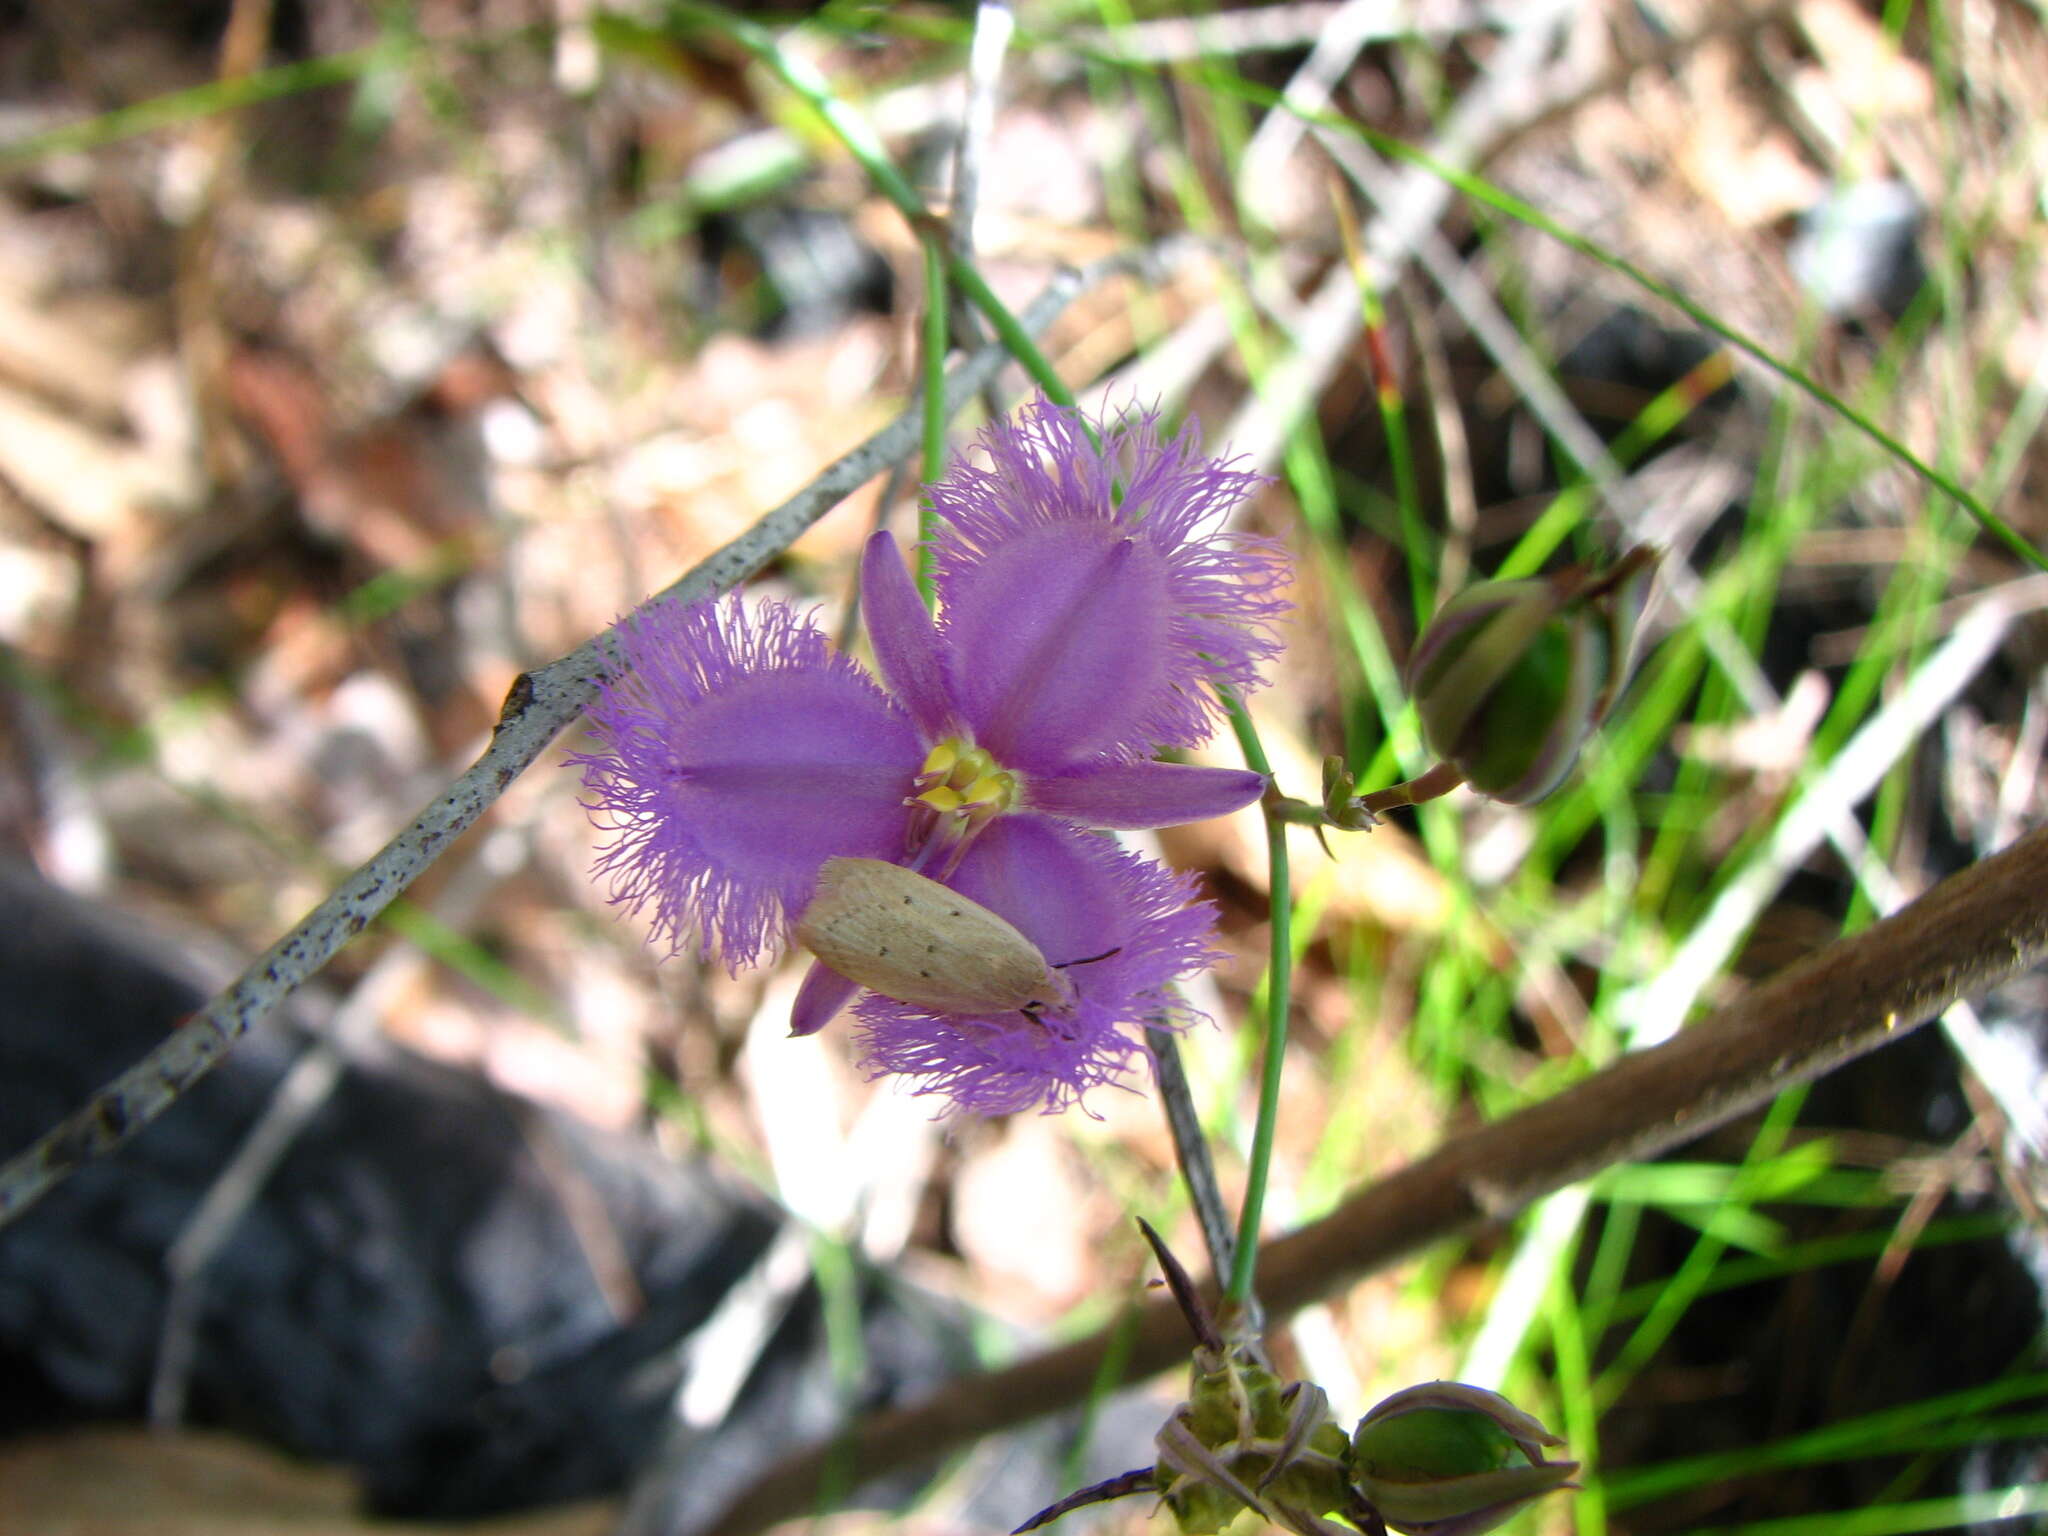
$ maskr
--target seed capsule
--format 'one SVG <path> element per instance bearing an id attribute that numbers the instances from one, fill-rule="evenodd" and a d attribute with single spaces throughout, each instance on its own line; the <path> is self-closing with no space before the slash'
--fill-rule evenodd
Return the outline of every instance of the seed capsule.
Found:
<path id="1" fill-rule="evenodd" d="M 869 858 L 837 857 L 825 861 L 816 893 L 796 923 L 795 936 L 822 963 L 845 978 L 884 996 L 938 1013 L 985 1014 L 1064 1007 L 1073 1001 L 1072 985 L 1019 930 L 996 913 L 937 882 L 895 864 Z"/>
<path id="2" fill-rule="evenodd" d="M 1649 548 L 1637 547 L 1601 573 L 1574 567 L 1546 577 L 1481 582 L 1446 602 L 1419 640 L 1407 673 L 1428 747 L 1473 789 L 1508 804 L 1528 804 L 1549 794 L 1568 775 L 1587 737 L 1604 718 L 1629 670 L 1636 625 L 1643 611 L 1657 557 Z"/>
<path id="3" fill-rule="evenodd" d="M 1528 1503 L 1551 1492 L 1578 1486 L 1570 1481 L 1579 1463 L 1546 1460 L 1545 1450 L 1564 1442 L 1497 1393 L 1459 1383 L 1434 1382 L 1403 1389 L 1371 1409 L 1354 1430 L 1349 1461 L 1354 1487 L 1387 1528 L 1407 1536 L 1478 1536 L 1499 1526 Z"/>

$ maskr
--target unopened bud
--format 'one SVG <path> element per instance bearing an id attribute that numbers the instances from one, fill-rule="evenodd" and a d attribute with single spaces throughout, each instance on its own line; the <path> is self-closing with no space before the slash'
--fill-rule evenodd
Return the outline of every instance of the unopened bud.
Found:
<path id="1" fill-rule="evenodd" d="M 1303 1381 L 1283 1385 L 1270 1369 L 1236 1351 L 1221 1361 L 1197 1362 L 1189 1396 L 1155 1438 L 1160 1457 L 1154 1475 L 1163 1498 L 1185 1536 L 1207 1536 L 1224 1528 L 1247 1508 L 1273 1519 L 1275 1510 L 1293 1508 L 1318 1516 L 1347 1502 L 1347 1443 L 1321 1389 Z"/>
<path id="2" fill-rule="evenodd" d="M 1495 1528 L 1532 1500 L 1569 1485 L 1579 1463 L 1544 1461 L 1543 1449 L 1563 1442 L 1497 1393 L 1456 1383 L 1436 1382 L 1409 1388 L 1384 1400 L 1360 1420 L 1352 1436 L 1350 1472 L 1358 1493 L 1388 1527 L 1407 1536 L 1475 1536 Z"/>
<path id="3" fill-rule="evenodd" d="M 1637 547 L 1604 573 L 1592 574 L 1577 568 L 1546 577 L 1478 583 L 1451 599 L 1426 628 L 1411 659 L 1407 678 L 1429 747 L 1477 791 L 1512 804 L 1542 799 L 1564 779 L 1589 733 L 1606 715 L 1628 670 L 1635 627 L 1643 608 L 1657 555 Z"/>

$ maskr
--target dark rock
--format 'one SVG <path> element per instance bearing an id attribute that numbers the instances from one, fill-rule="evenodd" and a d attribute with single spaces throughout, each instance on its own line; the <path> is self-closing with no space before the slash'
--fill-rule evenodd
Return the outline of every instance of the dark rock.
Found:
<path id="1" fill-rule="evenodd" d="M 395 1514 L 466 1516 L 622 1489 L 668 1422 L 690 1339 L 775 1238 L 782 1213 L 703 1163 L 680 1163 L 412 1056 L 387 1049 L 351 1066 L 256 1195 L 207 1275 L 189 1381 L 190 1416 L 356 1469 L 375 1508 Z M 0 1433 L 46 1429 L 63 1420 L 139 1417 L 145 1410 L 170 1294 L 165 1255 L 310 1037 L 300 1021 L 259 1026 L 221 1067 L 115 1157 L 81 1170 L 0 1235 Z M 17 1152 L 145 1051 L 205 998 L 182 956 L 14 868 L 0 867 L 0 1060 L 0 1151 Z M 827 1428 L 849 1405 L 829 1387 L 817 1291 L 807 1285 L 772 1329 L 729 1415 L 696 1439 L 693 1456 L 710 1465 L 749 1468 Z M 860 1281 L 867 1351 L 861 1401 L 883 1404 L 966 1365 L 966 1323 L 933 1300 L 871 1275 Z M 564 1207 L 565 1182 L 609 1221 L 644 1305 L 618 1316 Z"/>

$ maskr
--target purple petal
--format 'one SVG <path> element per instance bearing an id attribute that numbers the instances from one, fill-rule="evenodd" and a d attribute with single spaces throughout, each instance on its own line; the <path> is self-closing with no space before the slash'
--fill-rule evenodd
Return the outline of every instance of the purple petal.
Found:
<path id="1" fill-rule="evenodd" d="M 936 1015 L 872 994 L 858 1004 L 859 1037 L 870 1074 L 901 1073 L 916 1079 L 918 1092 L 944 1094 L 955 1108 L 991 1115 L 1035 1108 L 1051 1113 L 1077 1103 L 1091 1087 L 1120 1083 L 1142 1050 L 1135 1035 L 1148 1020 L 1179 1027 L 1200 1016 L 1166 989 L 1172 980 L 1212 964 L 1213 907 L 1191 900 L 1193 881 L 1097 838 L 1030 815 L 1011 815 L 993 824 L 974 842 L 949 884 L 1013 922 L 1073 981 L 1077 1001 L 1070 1010 L 976 1016 Z"/>
<path id="2" fill-rule="evenodd" d="M 1263 775 L 1251 771 L 1145 761 L 1134 763 L 1092 763 L 1052 773 L 1027 776 L 1023 783 L 1022 807 L 1087 827 L 1132 830 L 1173 826 L 1227 814 L 1259 799 L 1268 783 Z"/>
<path id="3" fill-rule="evenodd" d="M 1066 523 L 1026 528 L 982 553 L 973 572 L 952 581 L 942 617 L 953 664 L 952 689 L 979 742 L 1008 767 L 1047 770 L 1102 753 L 1135 749 L 1151 704 L 1167 683 L 1166 664 L 1173 627 L 1163 564 L 1148 546 L 1107 524 Z"/>
<path id="4" fill-rule="evenodd" d="M 596 867 L 611 880 L 611 899 L 634 910 L 653 905 L 655 937 L 672 949 L 719 950 L 734 969 L 758 960 L 812 893 L 820 863 L 832 854 L 901 857 L 908 814 L 902 803 L 922 756 L 913 725 L 855 662 L 831 651 L 817 626 L 784 605 L 769 603 L 750 611 L 733 598 L 690 606 L 661 605 L 623 625 L 618 641 L 627 670 L 607 682 L 589 717 L 600 750 L 578 755 L 592 819 L 613 834 Z"/>
<path id="5" fill-rule="evenodd" d="M 934 622 L 900 557 L 893 536 L 885 531 L 872 535 L 864 549 L 861 574 L 861 599 L 864 618 L 882 678 L 896 702 L 911 714 L 925 742 L 934 742 L 959 730 L 960 724 L 947 686 L 939 639 Z"/>
<path id="6" fill-rule="evenodd" d="M 980 443 L 989 467 L 961 464 L 929 491 L 943 527 L 935 541 L 935 571 L 949 637 L 976 668 L 1009 668 L 1010 682 L 1018 681 L 1013 655 L 1043 638 L 1028 616 L 1086 575 L 1108 549 L 1130 539 L 1144 554 L 1119 570 L 1121 582 L 1151 584 L 1139 601 L 1123 589 L 1096 594 L 1108 616 L 1089 626 L 1091 645 L 1066 648 L 1077 674 L 1042 686 L 1086 689 L 1117 707 L 1114 717 L 1086 721 L 1073 739 L 1049 742 L 1019 766 L 1040 766 L 1106 751 L 1145 756 L 1157 744 L 1194 745 L 1208 737 L 1218 715 L 1210 684 L 1219 679 L 1243 693 L 1261 684 L 1261 669 L 1281 648 L 1275 625 L 1288 606 L 1281 593 L 1290 572 L 1276 544 L 1221 531 L 1225 515 L 1263 482 L 1257 475 L 1202 457 L 1192 429 L 1163 441 L 1155 415 L 1137 412 L 1104 427 L 1102 449 L 1090 443 L 1081 414 L 1039 400 L 983 434 Z M 1029 550 L 1005 562 L 992 557 L 1027 538 Z M 1120 680 L 1093 675 L 1089 669 L 1132 675 Z M 971 681 L 965 668 L 955 672 L 956 686 Z M 974 622 L 953 635 L 956 617 Z M 1042 727 L 1068 723 L 1048 715 Z"/>

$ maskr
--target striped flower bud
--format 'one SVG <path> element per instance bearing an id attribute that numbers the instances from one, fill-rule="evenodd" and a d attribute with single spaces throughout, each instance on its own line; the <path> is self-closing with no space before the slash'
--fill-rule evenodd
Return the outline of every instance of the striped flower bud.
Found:
<path id="1" fill-rule="evenodd" d="M 1544 1460 L 1543 1449 L 1563 1441 L 1496 1393 L 1458 1383 L 1434 1382 L 1405 1389 L 1382 1401 L 1358 1422 L 1350 1446 L 1350 1474 L 1358 1494 L 1386 1526 L 1406 1536 L 1477 1536 L 1500 1525 L 1530 1501 L 1571 1484 L 1578 1462 Z"/>
<path id="2" fill-rule="evenodd" d="M 1627 674 L 1635 628 L 1647 598 L 1656 552 L 1639 546 L 1602 574 L 1575 567 L 1546 577 L 1481 582 L 1450 599 L 1424 632 L 1409 663 L 1408 682 L 1429 748 L 1477 791 L 1507 803 L 1529 803 L 1548 795 L 1565 778 L 1590 732 L 1604 718 Z"/>

